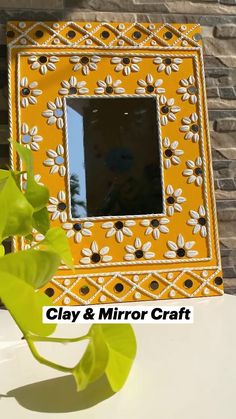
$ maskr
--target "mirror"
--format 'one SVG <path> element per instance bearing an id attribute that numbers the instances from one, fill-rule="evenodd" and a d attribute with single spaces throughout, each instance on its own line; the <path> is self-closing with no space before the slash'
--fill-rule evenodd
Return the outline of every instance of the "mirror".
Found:
<path id="1" fill-rule="evenodd" d="M 67 98 L 68 151 L 69 157 L 68 171 L 70 192 L 71 216 L 75 218 L 107 216 L 118 216 L 156 214 L 163 213 L 161 178 L 158 128 L 157 121 L 156 98 L 139 97 L 85 98 Z"/>

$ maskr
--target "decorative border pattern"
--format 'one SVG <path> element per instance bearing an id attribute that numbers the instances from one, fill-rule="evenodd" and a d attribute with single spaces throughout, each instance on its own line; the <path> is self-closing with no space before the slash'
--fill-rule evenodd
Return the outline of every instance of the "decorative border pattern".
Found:
<path id="1" fill-rule="evenodd" d="M 50 288 L 54 293 L 60 290 L 54 301 L 59 304 L 65 294 L 65 304 L 81 304 L 142 299 L 177 298 L 192 297 L 202 295 L 218 295 L 222 293 L 222 284 L 220 280 L 220 258 L 214 199 L 203 68 L 201 37 L 198 25 L 142 24 L 116 24 L 87 22 L 83 24 L 72 22 L 10 22 L 8 27 L 9 47 L 9 92 L 12 93 L 12 85 L 16 80 L 17 93 L 12 100 L 9 94 L 12 136 L 17 135 L 21 142 L 34 151 L 39 175 L 45 180 L 45 169 L 40 170 L 40 163 L 59 179 L 60 189 L 53 188 L 48 208 L 53 222 L 62 224 L 72 245 L 75 256 L 81 251 L 80 259 L 75 259 L 75 267 L 78 271 L 76 282 L 69 286 L 73 278 L 66 266 L 62 265 Z M 66 172 L 69 168 L 66 109 L 66 97 L 94 98 L 139 97 L 156 97 L 157 109 L 157 123 L 159 132 L 163 201 L 163 213 L 137 216 L 71 218 L 69 209 L 70 194 Z M 186 183 L 203 192 L 202 199 L 195 199 L 191 208 L 186 200 L 187 187 L 183 185 L 182 175 Z M 46 101 L 42 99 L 45 94 L 42 81 L 50 74 L 57 88 Z M 50 133 L 51 125 L 58 140 L 57 146 L 50 146 L 43 157 L 45 139 Z M 70 77 L 61 81 L 57 75 L 66 61 L 71 63 Z M 186 214 L 186 225 L 173 230 L 173 219 L 178 220 L 175 214 Z M 175 176 L 181 176 L 181 188 L 170 185 L 170 175 L 173 165 Z M 179 271 L 178 276 L 171 280 L 161 276 L 165 265 L 169 266 L 169 274 Z M 175 85 L 176 92 L 172 97 L 166 96 L 167 78 Z M 185 275 L 191 276 L 191 291 L 178 284 Z M 150 289 L 150 284 L 145 288 L 148 279 L 158 283 L 159 292 Z M 85 295 L 80 287 L 75 294 L 71 289 L 87 280 Z M 90 74 L 98 73 L 97 87 L 91 85 Z M 96 282 L 96 277 L 111 277 L 103 286 Z M 200 270 L 212 272 L 206 281 L 201 280 Z M 110 292 L 107 287 L 118 281 L 121 285 Z M 15 247 L 27 248 L 28 244 L 22 239 Z M 38 127 L 28 123 L 33 119 L 38 120 L 42 114 Z M 133 281 L 131 277 L 145 274 L 141 281 Z M 35 244 L 43 237 L 35 231 Z M 168 239 L 162 253 L 158 250 L 164 246 L 163 236 Z M 127 88 L 126 79 L 131 79 L 132 88 Z M 199 151 L 194 158 L 190 150 L 194 148 Z M 91 286 L 96 288 L 96 293 L 91 296 Z M 144 267 L 142 271 L 135 271 L 136 266 Z M 12 163 L 15 168 L 15 157 L 12 153 Z M 13 111 L 17 105 L 16 122 Z M 107 73 L 103 73 L 105 68 L 102 62 L 106 62 Z M 196 280 L 201 284 L 194 290 Z M 152 271 L 145 271 L 145 267 L 152 267 Z M 23 188 L 27 179 L 21 179 Z M 128 265 L 133 273 L 125 270 Z M 130 289 L 123 292 L 128 283 Z M 114 272 L 116 265 L 121 271 Z M 216 276 L 218 283 L 213 283 Z"/>

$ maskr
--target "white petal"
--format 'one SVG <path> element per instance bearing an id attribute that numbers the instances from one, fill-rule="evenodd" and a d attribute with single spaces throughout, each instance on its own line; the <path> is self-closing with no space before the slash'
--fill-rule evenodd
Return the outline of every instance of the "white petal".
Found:
<path id="1" fill-rule="evenodd" d="M 155 257 L 155 253 L 151 252 L 145 252 L 144 255 L 144 259 L 151 259 Z"/>
<path id="2" fill-rule="evenodd" d="M 91 249 L 93 253 L 98 253 L 98 246 L 96 242 L 94 240 L 91 245 Z"/>
<path id="3" fill-rule="evenodd" d="M 142 247 L 142 249 L 144 252 L 149 250 L 151 247 L 151 242 L 146 242 Z"/>
<path id="4" fill-rule="evenodd" d="M 170 258 L 171 259 L 176 257 L 176 253 L 173 251 L 169 251 L 167 252 L 163 255 L 167 258 Z"/>
<path id="5" fill-rule="evenodd" d="M 99 253 L 101 254 L 99 255 L 104 255 L 108 253 L 109 252 L 109 248 L 110 247 L 106 246 L 102 248 Z"/>
<path id="6" fill-rule="evenodd" d="M 119 229 L 116 233 L 116 238 L 119 243 L 121 243 L 123 240 L 123 236 L 124 238 L 122 231 L 120 230 Z"/>
<path id="7" fill-rule="evenodd" d="M 190 250 L 188 251 L 187 252 L 187 257 L 194 257 L 198 255 L 198 251 Z"/>
<path id="8" fill-rule="evenodd" d="M 183 234 L 179 234 L 177 238 L 177 245 L 182 248 L 184 245 L 184 239 L 182 235 Z"/>
<path id="9" fill-rule="evenodd" d="M 142 244 L 140 239 L 138 238 L 136 238 L 134 244 L 135 248 L 138 249 L 140 248 Z"/>
<path id="10" fill-rule="evenodd" d="M 167 244 L 170 249 L 175 251 L 178 250 L 178 247 L 175 242 L 171 241 L 168 241 Z"/>
<path id="11" fill-rule="evenodd" d="M 106 222 L 102 224 L 102 228 L 107 228 L 105 229 L 109 228 L 112 228 L 113 226 L 113 222 L 109 221 L 110 222 Z"/>
<path id="12" fill-rule="evenodd" d="M 111 237 L 116 233 L 116 229 L 115 228 L 111 228 L 106 234 L 106 237 Z"/>
<path id="13" fill-rule="evenodd" d="M 90 264 L 91 261 L 89 257 L 85 257 L 81 259 L 80 262 L 80 263 L 85 264 Z"/>
<path id="14" fill-rule="evenodd" d="M 112 256 L 106 255 L 102 257 L 102 262 L 108 262 L 112 260 Z"/>
<path id="15" fill-rule="evenodd" d="M 125 260 L 128 261 L 133 261 L 135 258 L 134 254 L 128 253 L 130 254 L 126 254 L 124 257 Z"/>

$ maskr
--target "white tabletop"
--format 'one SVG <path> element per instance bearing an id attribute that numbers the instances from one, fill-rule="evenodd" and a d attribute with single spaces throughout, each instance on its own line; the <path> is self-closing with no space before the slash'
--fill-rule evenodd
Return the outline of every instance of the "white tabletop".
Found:
<path id="1" fill-rule="evenodd" d="M 75 390 L 75 386 L 72 378 L 38 363 L 33 358 L 24 341 L 20 340 L 21 334 L 6 311 L 0 311 L 0 370 L 1 418 L 8 419 L 40 418 L 115 419 L 223 419 L 235 419 L 236 415 L 235 393 L 236 381 L 236 297 L 227 295 L 223 297 L 215 297 L 207 299 L 178 300 L 158 302 L 158 305 L 194 305 L 194 324 L 172 325 L 134 325 L 138 346 L 138 354 L 127 382 L 121 391 L 115 395 L 111 394 L 104 380 L 92 385 L 89 389 L 78 394 Z M 67 346 L 55 344 L 41 344 L 40 349 L 49 357 L 56 356 L 56 361 L 68 358 L 67 365 L 73 365 L 85 348 L 84 342 Z M 89 326 L 65 326 L 60 326 L 61 334 L 73 336 L 82 334 Z"/>

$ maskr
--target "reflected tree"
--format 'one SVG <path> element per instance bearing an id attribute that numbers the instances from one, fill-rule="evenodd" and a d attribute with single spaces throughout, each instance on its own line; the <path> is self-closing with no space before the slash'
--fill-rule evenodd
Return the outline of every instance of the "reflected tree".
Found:
<path id="1" fill-rule="evenodd" d="M 80 190 L 79 177 L 76 173 L 72 173 L 70 177 L 70 184 L 71 204 L 71 213 L 73 218 L 79 218 L 82 216 L 80 212 L 81 208 L 86 209 L 86 202 L 80 199 Z"/>

